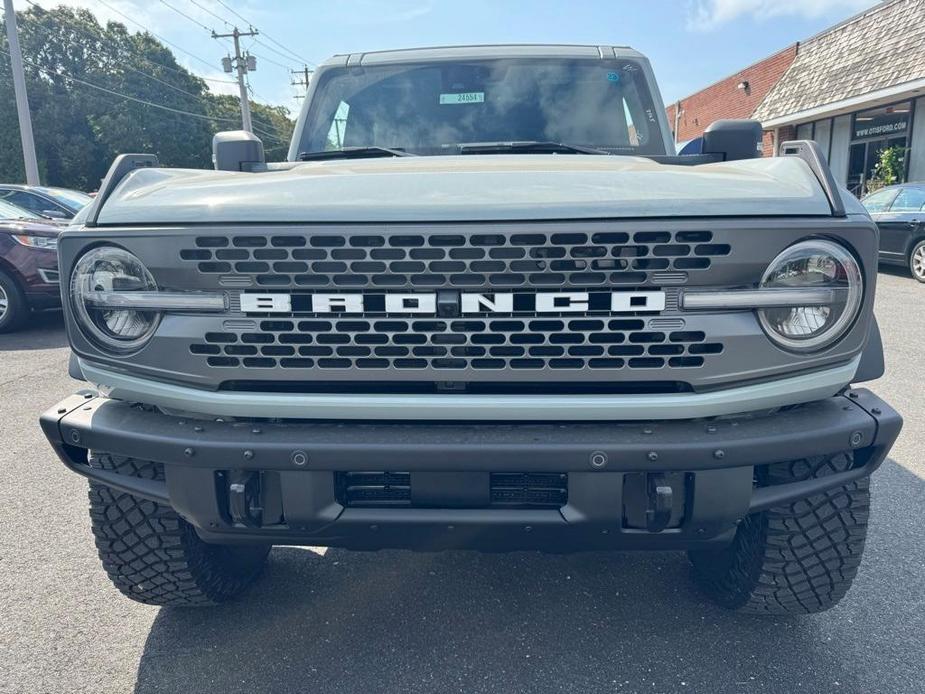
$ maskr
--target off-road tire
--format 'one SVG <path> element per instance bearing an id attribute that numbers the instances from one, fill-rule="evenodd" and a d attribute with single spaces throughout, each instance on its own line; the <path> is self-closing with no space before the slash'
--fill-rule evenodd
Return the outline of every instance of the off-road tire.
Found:
<path id="1" fill-rule="evenodd" d="M 193 528 L 170 507 L 125 493 L 91 481 L 89 492 L 91 523 L 97 549 L 104 568 L 115 587 L 132 600 L 146 604 L 164 606 L 210 606 L 229 600 L 243 591 L 253 582 L 264 566 L 270 546 L 227 546 L 207 544 L 200 539 Z M 90 466 L 146 479 L 164 479 L 163 466 L 157 463 L 95 452 L 90 459 Z"/>
<path id="2" fill-rule="evenodd" d="M 921 283 L 925 283 L 925 240 L 920 240 L 915 244 L 908 257 L 908 265 L 911 276 Z"/>
<path id="3" fill-rule="evenodd" d="M 740 525 L 730 546 L 720 550 L 690 552 L 695 580 L 710 598 L 724 607 L 746 613 L 773 615 L 809 614 L 824 611 L 836 605 L 848 591 L 860 565 L 869 519 L 869 480 L 865 478 L 833 490 L 748 516 Z M 770 465 L 758 471 L 757 480 L 760 486 L 774 485 L 821 477 L 850 469 L 853 462 L 852 453 L 841 453 L 830 457 L 817 457 Z"/>
<path id="4" fill-rule="evenodd" d="M 29 308 L 22 290 L 14 278 L 0 269 L 0 298 L 4 299 L 4 305 L 0 311 L 0 333 L 11 332 L 19 328 L 29 313 Z"/>

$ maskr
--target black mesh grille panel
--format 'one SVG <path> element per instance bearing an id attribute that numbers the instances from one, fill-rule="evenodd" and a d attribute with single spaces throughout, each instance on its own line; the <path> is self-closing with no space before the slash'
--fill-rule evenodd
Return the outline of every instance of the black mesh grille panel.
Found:
<path id="1" fill-rule="evenodd" d="M 644 318 L 587 317 L 575 318 L 553 317 L 469 318 L 449 319 L 423 318 L 357 318 L 265 319 L 252 322 L 256 330 L 232 330 L 205 334 L 202 341 L 190 345 L 191 353 L 206 360 L 208 365 L 217 368 L 347 370 L 395 369 L 412 371 L 426 369 L 449 370 L 551 370 L 689 369 L 703 366 L 706 359 L 723 353 L 724 346 L 699 331 L 649 329 Z"/>
<path id="2" fill-rule="evenodd" d="M 730 244 L 716 242 L 712 231 L 687 231 L 516 233 L 438 233 L 325 235 L 197 236 L 178 252 L 184 265 L 205 274 L 220 276 L 248 276 L 255 287 L 348 288 L 460 288 L 579 287 L 640 285 L 648 281 L 652 273 L 670 273 L 673 282 L 683 281 L 689 274 L 709 269 L 713 259 L 730 254 Z"/>
<path id="3" fill-rule="evenodd" d="M 568 475 L 563 473 L 500 473 L 490 473 L 489 496 L 485 506 L 515 509 L 561 508 L 568 502 Z M 397 472 L 360 471 L 335 473 L 335 487 L 338 502 L 347 507 L 415 507 L 412 494 L 412 475 L 408 472 Z"/>

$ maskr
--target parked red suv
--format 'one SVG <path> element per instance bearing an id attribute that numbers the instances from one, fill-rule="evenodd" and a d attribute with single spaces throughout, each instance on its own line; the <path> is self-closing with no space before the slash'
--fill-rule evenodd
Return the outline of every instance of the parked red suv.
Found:
<path id="1" fill-rule="evenodd" d="M 57 260 L 57 237 L 63 226 L 49 222 L 15 205 L 0 201 L 0 333 L 12 331 L 21 325 L 33 310 L 41 310 L 60 306 L 59 278 Z"/>

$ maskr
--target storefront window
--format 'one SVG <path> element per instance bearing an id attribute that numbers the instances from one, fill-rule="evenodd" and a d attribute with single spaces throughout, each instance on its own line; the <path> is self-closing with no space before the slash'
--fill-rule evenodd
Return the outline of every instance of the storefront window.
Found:
<path id="1" fill-rule="evenodd" d="M 813 123 L 806 123 L 798 126 L 796 132 L 796 140 L 813 140 Z"/>
<path id="2" fill-rule="evenodd" d="M 852 143 L 849 150 L 848 187 L 855 195 L 862 196 L 872 187 L 889 182 L 905 182 L 905 156 L 908 149 L 908 136 L 911 120 L 912 102 L 904 102 L 868 110 L 855 114 L 852 123 Z M 884 150 L 894 149 L 895 157 L 890 159 L 896 164 L 890 172 L 877 171 L 877 165 L 881 160 Z M 888 181 L 886 177 L 895 177 L 896 181 Z"/>

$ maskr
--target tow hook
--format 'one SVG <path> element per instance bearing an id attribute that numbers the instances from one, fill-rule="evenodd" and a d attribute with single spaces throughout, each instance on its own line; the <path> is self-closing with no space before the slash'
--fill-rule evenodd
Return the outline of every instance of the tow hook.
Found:
<path id="1" fill-rule="evenodd" d="M 645 514 L 646 518 L 646 529 L 650 532 L 657 533 L 663 531 L 670 522 L 673 504 L 673 492 L 668 479 L 663 473 L 647 473 L 647 494 L 648 502 Z"/>
<path id="2" fill-rule="evenodd" d="M 261 527 L 263 510 L 260 504 L 260 492 L 259 473 L 247 471 L 234 470 L 229 472 L 229 514 L 234 522 L 249 528 Z"/>

